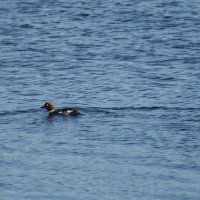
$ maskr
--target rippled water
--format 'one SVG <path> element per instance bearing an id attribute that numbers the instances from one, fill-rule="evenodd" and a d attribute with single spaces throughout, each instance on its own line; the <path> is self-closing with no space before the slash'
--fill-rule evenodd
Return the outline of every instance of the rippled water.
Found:
<path id="1" fill-rule="evenodd" d="M 177 0 L 163 1 L 159 0 L 139 1 L 135 0 L 97 1 L 60 0 L 56 1 L 34 0 L 21 1 L 17 0 L 0 1 L 0 100 L 1 104 L 0 119 L 0 200 L 11 200 L 15 199 L 26 200 L 96 199 L 103 200 L 141 199 L 200 200 L 200 194 L 200 92 L 199 88 L 200 82 L 199 59 L 200 47 L 200 3 L 196 0 Z M 59 107 L 74 106 L 84 114 L 78 117 L 60 117 L 48 118 L 48 113 L 39 107 L 46 101 L 52 101 Z"/>

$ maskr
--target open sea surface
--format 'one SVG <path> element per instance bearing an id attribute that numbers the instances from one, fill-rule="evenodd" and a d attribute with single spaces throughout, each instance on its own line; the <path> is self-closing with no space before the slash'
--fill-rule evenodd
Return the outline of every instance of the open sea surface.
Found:
<path id="1" fill-rule="evenodd" d="M 104 0 L 100 1 L 80 0 L 0 0 L 0 163 L 0 200 L 138 200 L 200 200 L 200 4 L 199 0 Z M 48 112 L 39 108 L 47 101 L 52 101 L 58 108 L 67 107 L 76 107 L 83 115 L 76 117 L 60 117 L 48 118 Z"/>

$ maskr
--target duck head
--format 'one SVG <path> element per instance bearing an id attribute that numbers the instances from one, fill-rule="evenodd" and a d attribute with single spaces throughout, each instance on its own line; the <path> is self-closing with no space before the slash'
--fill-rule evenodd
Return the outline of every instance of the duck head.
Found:
<path id="1" fill-rule="evenodd" d="M 55 109 L 54 105 L 50 102 L 46 102 L 41 108 L 44 108 L 51 112 L 55 110 Z"/>

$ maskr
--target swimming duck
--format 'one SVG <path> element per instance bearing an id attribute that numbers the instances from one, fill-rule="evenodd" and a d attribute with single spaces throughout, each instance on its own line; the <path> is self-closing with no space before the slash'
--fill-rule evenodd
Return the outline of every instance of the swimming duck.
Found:
<path id="1" fill-rule="evenodd" d="M 59 109 L 55 109 L 55 105 L 54 107 L 53 103 L 49 102 L 47 102 L 40 108 L 44 108 L 48 110 L 49 112 L 49 116 L 59 115 L 68 116 L 76 116 L 81 114 L 80 112 L 73 108 L 67 108 Z"/>

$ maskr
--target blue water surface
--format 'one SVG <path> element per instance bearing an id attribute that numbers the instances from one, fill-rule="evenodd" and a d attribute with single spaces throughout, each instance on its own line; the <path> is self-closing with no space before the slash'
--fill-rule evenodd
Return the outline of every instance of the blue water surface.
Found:
<path id="1" fill-rule="evenodd" d="M 200 49 L 200 4 L 198 0 L 147 0 L 100 1 L 80 0 L 7 0 L 0 2 L 0 164 L 0 199 L 5 200 L 87 200 L 200 200 Z M 52 101 L 58 107 L 76 107 L 83 115 L 76 117 L 60 117 L 48 118 L 48 112 L 39 108 L 47 101 Z"/>

